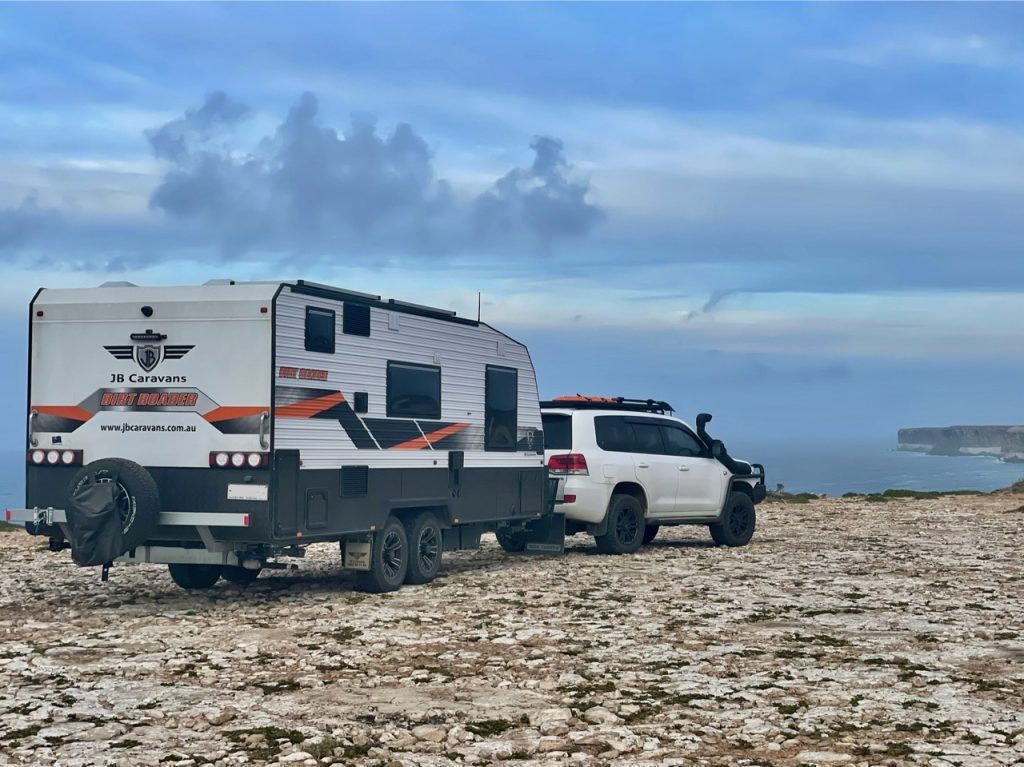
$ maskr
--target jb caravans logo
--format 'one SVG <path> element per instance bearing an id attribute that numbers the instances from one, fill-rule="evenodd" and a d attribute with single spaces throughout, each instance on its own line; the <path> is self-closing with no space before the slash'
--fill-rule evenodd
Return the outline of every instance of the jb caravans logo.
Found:
<path id="1" fill-rule="evenodd" d="M 135 345 L 109 345 L 104 347 L 114 358 L 121 360 L 133 360 L 147 373 L 151 371 L 164 359 L 174 360 L 183 358 L 195 345 L 163 345 L 166 335 L 148 329 L 142 333 L 134 333 L 130 336 Z"/>

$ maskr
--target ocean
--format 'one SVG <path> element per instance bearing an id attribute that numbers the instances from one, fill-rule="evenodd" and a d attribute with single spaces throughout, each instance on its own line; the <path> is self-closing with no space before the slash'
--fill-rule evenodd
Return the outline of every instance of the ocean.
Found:
<path id="1" fill-rule="evenodd" d="M 848 492 L 877 492 L 892 488 L 923 490 L 945 490 L 968 489 L 990 491 L 1007 486 L 1024 477 L 1024 464 L 1005 464 L 992 457 L 956 457 L 934 456 L 896 451 L 894 441 L 851 440 L 832 443 L 801 442 L 761 444 L 753 440 L 730 440 L 727 444 L 731 454 L 740 458 L 765 464 L 769 489 L 782 482 L 787 492 L 810 492 L 835 496 Z M 24 503 L 24 453 L 0 453 L 0 507 L 15 506 Z"/>
<path id="2" fill-rule="evenodd" d="M 761 444 L 755 441 L 732 440 L 727 443 L 730 453 L 743 459 L 765 463 L 769 489 L 782 482 L 787 492 L 810 492 L 835 496 L 850 492 L 879 492 L 892 488 L 920 490 L 949 490 L 968 489 L 988 492 L 1008 486 L 1024 477 L 1024 465 L 1003 463 L 991 456 L 933 456 L 896 450 L 895 441 L 862 439 L 820 443 L 814 442 L 772 443 Z"/>

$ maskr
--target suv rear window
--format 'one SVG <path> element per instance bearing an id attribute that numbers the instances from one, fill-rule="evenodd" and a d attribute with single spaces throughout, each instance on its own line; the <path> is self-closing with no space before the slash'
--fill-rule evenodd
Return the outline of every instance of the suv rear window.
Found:
<path id="1" fill-rule="evenodd" d="M 636 445 L 632 427 L 623 416 L 599 416 L 594 419 L 596 440 L 598 445 L 602 450 L 618 452 L 636 452 Z"/>
<path id="2" fill-rule="evenodd" d="M 572 421 L 571 416 L 556 414 L 543 414 L 542 418 L 544 438 L 544 446 L 546 450 L 556 449 L 561 450 L 571 450 L 571 441 Z"/>

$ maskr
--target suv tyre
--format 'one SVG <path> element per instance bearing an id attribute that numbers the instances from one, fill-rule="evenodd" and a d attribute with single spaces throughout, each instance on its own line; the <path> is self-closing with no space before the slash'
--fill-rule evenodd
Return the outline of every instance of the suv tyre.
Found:
<path id="1" fill-rule="evenodd" d="M 223 569 L 221 565 L 178 563 L 169 563 L 168 568 L 170 576 L 175 584 L 182 588 L 190 590 L 212 588 L 221 577 Z"/>
<path id="2" fill-rule="evenodd" d="M 746 545 L 752 538 L 756 525 L 756 512 L 752 500 L 745 493 L 733 492 L 729 497 L 719 521 L 709 526 L 711 535 L 716 544 L 735 547 Z"/>
<path id="3" fill-rule="evenodd" d="M 643 508 L 638 500 L 631 495 L 615 494 L 611 499 L 607 514 L 607 533 L 595 537 L 598 549 L 603 553 L 612 554 L 632 553 L 638 550 L 643 543 L 645 528 Z"/>

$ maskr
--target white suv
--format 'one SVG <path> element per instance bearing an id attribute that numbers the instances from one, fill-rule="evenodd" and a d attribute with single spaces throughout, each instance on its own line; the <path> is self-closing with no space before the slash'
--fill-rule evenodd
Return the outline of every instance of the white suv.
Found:
<path id="1" fill-rule="evenodd" d="M 721 442 L 708 436 L 705 426 L 712 416 L 699 414 L 696 430 L 671 415 L 672 406 L 660 401 L 575 396 L 541 402 L 546 454 L 550 474 L 565 477 L 558 510 L 565 513 L 567 535 L 586 530 L 595 536 L 598 548 L 607 553 L 629 553 L 654 539 L 661 525 L 695 524 L 708 525 L 714 541 L 719 545 L 742 546 L 750 541 L 756 524 L 755 505 L 766 497 L 764 466 L 731 459 Z"/>

